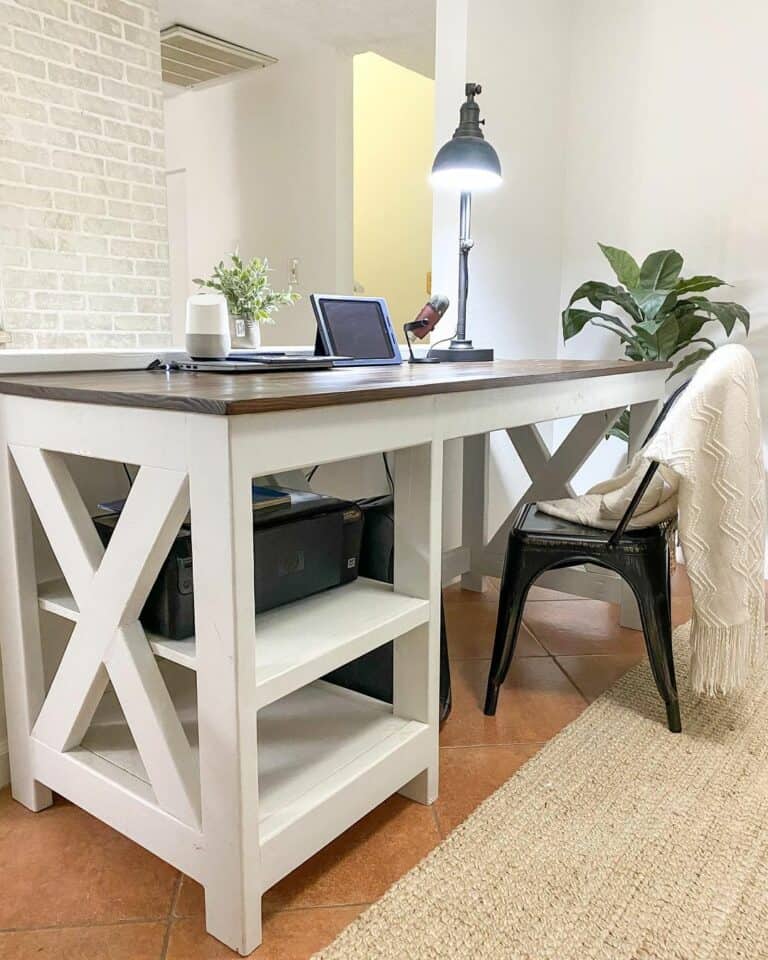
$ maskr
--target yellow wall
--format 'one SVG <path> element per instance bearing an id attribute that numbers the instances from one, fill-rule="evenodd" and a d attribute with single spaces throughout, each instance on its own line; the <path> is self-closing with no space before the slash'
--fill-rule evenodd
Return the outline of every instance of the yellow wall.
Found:
<path id="1" fill-rule="evenodd" d="M 355 56 L 353 64 L 354 136 L 354 277 L 366 295 L 386 297 L 397 336 L 401 340 L 403 323 L 413 318 L 427 298 L 427 275 L 431 268 L 432 200 L 428 179 L 434 153 L 433 130 L 433 80 L 372 53 Z"/>

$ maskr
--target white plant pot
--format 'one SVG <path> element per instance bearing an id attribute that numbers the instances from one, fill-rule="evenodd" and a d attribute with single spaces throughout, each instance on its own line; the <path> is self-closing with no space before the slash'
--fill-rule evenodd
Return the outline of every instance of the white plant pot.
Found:
<path id="1" fill-rule="evenodd" d="M 230 326 L 232 345 L 232 349 L 251 349 L 258 348 L 261 344 L 260 324 L 255 320 L 248 319 L 242 316 L 230 314 Z"/>

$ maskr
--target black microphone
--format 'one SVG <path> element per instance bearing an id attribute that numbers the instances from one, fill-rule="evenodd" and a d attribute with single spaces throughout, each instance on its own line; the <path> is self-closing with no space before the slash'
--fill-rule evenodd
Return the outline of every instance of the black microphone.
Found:
<path id="1" fill-rule="evenodd" d="M 450 301 L 444 294 L 433 294 L 414 320 L 404 325 L 404 332 L 409 351 L 411 363 L 440 362 L 435 358 L 418 358 L 414 356 L 409 335 L 411 333 L 417 338 L 422 340 L 431 332 L 448 309 Z"/>

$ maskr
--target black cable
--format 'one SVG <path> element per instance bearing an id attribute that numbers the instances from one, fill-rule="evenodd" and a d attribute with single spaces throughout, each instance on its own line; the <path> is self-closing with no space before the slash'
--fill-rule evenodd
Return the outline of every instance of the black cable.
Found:
<path id="1" fill-rule="evenodd" d="M 391 493 L 394 492 L 394 483 L 390 467 L 389 466 L 386 454 L 382 452 L 382 457 Z M 306 481 L 310 482 L 320 465 L 316 465 L 311 468 L 309 472 L 306 476 Z"/>
<path id="2" fill-rule="evenodd" d="M 386 453 L 382 453 L 382 457 L 384 464 L 386 474 L 390 488 L 390 492 L 394 493 L 394 483 L 391 471 L 388 462 Z"/>

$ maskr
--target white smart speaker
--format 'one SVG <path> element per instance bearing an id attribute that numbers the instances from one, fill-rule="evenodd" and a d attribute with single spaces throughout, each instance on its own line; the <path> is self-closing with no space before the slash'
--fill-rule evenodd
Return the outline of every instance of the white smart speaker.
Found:
<path id="1" fill-rule="evenodd" d="M 227 303 L 224 295 L 212 293 L 202 293 L 188 296 L 186 308 L 186 324 L 185 328 L 186 350 L 193 359 L 200 360 L 225 359 L 231 351 L 231 341 Z"/>

